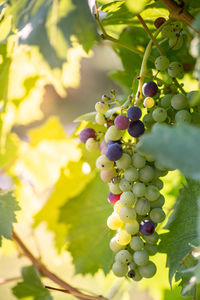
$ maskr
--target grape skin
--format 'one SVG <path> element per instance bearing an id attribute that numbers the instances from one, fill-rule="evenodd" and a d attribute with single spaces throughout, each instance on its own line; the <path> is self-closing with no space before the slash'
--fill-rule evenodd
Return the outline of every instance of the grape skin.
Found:
<path id="1" fill-rule="evenodd" d="M 128 128 L 129 127 L 129 123 L 130 123 L 128 118 L 127 117 L 123 115 L 120 115 L 116 117 L 114 121 L 114 123 L 117 129 L 122 130 L 124 130 Z"/>
<path id="2" fill-rule="evenodd" d="M 145 131 L 144 125 L 140 120 L 138 121 L 134 121 L 136 122 L 132 121 L 130 124 L 128 130 L 129 135 L 133 136 L 131 137 L 136 137 L 136 138 L 142 135 Z"/>
<path id="3" fill-rule="evenodd" d="M 90 138 L 96 138 L 96 133 L 94 129 L 92 128 L 86 128 L 82 130 L 79 135 L 79 138 L 82 143 L 86 143 L 86 141 Z"/>
<path id="4" fill-rule="evenodd" d="M 108 196 L 108 200 L 111 204 L 115 204 L 116 202 L 120 200 L 120 198 L 121 194 L 114 194 L 110 192 L 109 192 Z"/>
<path id="5" fill-rule="evenodd" d="M 142 88 L 142 91 L 145 97 L 152 97 L 156 95 L 158 91 L 158 88 L 155 82 L 151 81 L 149 81 L 145 83 Z"/>
<path id="6" fill-rule="evenodd" d="M 154 226 L 153 222 L 152 222 L 148 220 L 145 220 L 141 222 L 140 225 L 140 230 L 141 234 L 143 234 L 145 236 L 151 235 L 153 234 L 155 230 L 155 226 Z"/>
<path id="7" fill-rule="evenodd" d="M 140 108 L 136 106 L 133 106 L 131 107 L 127 110 L 127 114 L 128 118 L 132 121 L 138 121 L 140 118 L 142 114 L 142 112 Z"/>
<path id="8" fill-rule="evenodd" d="M 122 156 L 123 152 L 121 145 L 117 144 L 119 143 L 115 143 L 113 144 L 108 147 L 107 146 L 106 152 L 105 154 L 108 160 L 113 161 L 119 160 Z"/>

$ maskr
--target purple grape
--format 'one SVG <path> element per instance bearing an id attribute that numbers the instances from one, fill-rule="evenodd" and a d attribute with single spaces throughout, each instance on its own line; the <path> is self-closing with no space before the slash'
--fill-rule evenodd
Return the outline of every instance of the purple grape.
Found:
<path id="1" fill-rule="evenodd" d="M 96 133 L 94 129 L 92 128 L 86 128 L 82 130 L 79 135 L 79 138 L 82 143 L 86 143 L 86 141 L 90 138 L 94 138 L 96 137 Z"/>
<path id="2" fill-rule="evenodd" d="M 115 127 L 120 130 L 124 130 L 128 128 L 130 123 L 128 118 L 126 116 L 122 115 L 119 115 L 115 118 L 114 123 Z"/>
<path id="3" fill-rule="evenodd" d="M 108 200 L 111 204 L 115 204 L 116 202 L 120 200 L 120 198 L 121 194 L 114 194 L 110 192 L 109 192 L 108 196 Z"/>
<path id="4" fill-rule="evenodd" d="M 144 124 L 143 125 L 142 121 L 139 120 L 135 122 L 131 122 L 128 129 L 128 133 L 133 137 L 137 137 L 141 136 L 144 132 L 145 131 Z"/>
<path id="5" fill-rule="evenodd" d="M 128 277 L 130 278 L 134 278 L 135 276 L 135 272 L 132 270 L 131 269 L 128 273 Z"/>
<path id="6" fill-rule="evenodd" d="M 108 146 L 110 147 L 107 147 L 105 155 L 106 155 L 107 159 L 111 161 L 115 161 L 121 158 L 121 157 L 123 153 L 123 151 L 121 145 L 117 144 L 119 143 L 115 143 L 111 145 Z"/>
<path id="7" fill-rule="evenodd" d="M 155 96 L 158 91 L 158 88 L 155 82 L 151 81 L 149 81 L 145 83 L 142 88 L 142 93 L 143 91 L 144 96 L 148 97 L 152 97 Z"/>
<path id="8" fill-rule="evenodd" d="M 122 144 L 121 140 L 114 141 L 110 140 L 109 140 L 106 145 L 107 149 L 110 145 L 112 145 L 116 143 L 120 145 Z"/>
<path id="9" fill-rule="evenodd" d="M 141 234 L 145 235 L 149 235 L 153 234 L 155 230 L 155 226 L 154 223 L 149 220 L 145 220 L 141 222 L 140 225 L 140 230 Z"/>
<path id="10" fill-rule="evenodd" d="M 140 118 L 142 114 L 141 110 L 140 108 L 136 106 L 134 106 L 130 107 L 127 111 L 127 114 L 128 118 L 132 121 L 138 121 Z"/>

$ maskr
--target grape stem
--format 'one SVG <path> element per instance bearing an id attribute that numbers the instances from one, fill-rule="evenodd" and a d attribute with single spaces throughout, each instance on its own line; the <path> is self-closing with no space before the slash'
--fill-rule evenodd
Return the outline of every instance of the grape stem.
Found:
<path id="1" fill-rule="evenodd" d="M 12 238 L 17 244 L 19 246 L 23 253 L 32 263 L 38 270 L 42 274 L 46 277 L 50 279 L 65 290 L 65 291 L 81 300 L 83 299 L 94 300 L 103 300 L 107 299 L 102 296 L 95 296 L 87 295 L 81 292 L 76 288 L 75 288 L 66 282 L 64 281 L 55 274 L 48 270 L 46 266 L 40 262 L 40 260 L 35 257 L 30 251 L 14 230 L 12 233 Z"/>
<path id="2" fill-rule="evenodd" d="M 138 19 L 142 25 L 144 29 L 147 33 L 157 48 L 160 54 L 160 55 L 165 56 L 165 54 L 163 50 L 160 46 L 158 42 L 157 42 L 155 37 L 152 34 L 148 27 L 143 19 L 140 14 L 138 14 L 136 15 Z"/>
<path id="3" fill-rule="evenodd" d="M 187 95 L 187 94 L 183 88 L 179 83 L 175 77 L 173 80 L 175 84 L 179 89 L 182 93 L 182 94 Z"/>

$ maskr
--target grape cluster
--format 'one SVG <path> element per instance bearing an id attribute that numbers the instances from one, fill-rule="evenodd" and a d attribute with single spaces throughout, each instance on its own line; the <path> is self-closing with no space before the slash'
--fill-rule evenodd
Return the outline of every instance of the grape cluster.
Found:
<path id="1" fill-rule="evenodd" d="M 170 125 L 182 122 L 191 122 L 200 125 L 200 114 L 198 106 L 192 99 L 199 98 L 199 94 L 196 90 L 186 94 L 175 78 L 181 78 L 183 74 L 183 67 L 181 63 L 176 61 L 170 62 L 166 56 L 158 56 L 155 60 L 155 67 L 158 72 L 167 72 L 171 81 L 170 85 L 156 77 L 151 81 L 145 82 L 142 86 L 144 114 L 139 106 L 134 105 L 133 98 L 129 98 L 128 106 L 123 106 L 117 101 L 113 90 L 110 97 L 104 95 L 101 100 L 95 104 L 96 114 L 96 123 L 107 128 L 106 132 L 100 134 L 91 128 L 86 128 L 80 132 L 80 139 L 89 151 L 100 149 L 101 154 L 96 161 L 96 166 L 100 171 L 101 179 L 108 184 L 110 192 L 107 199 L 113 207 L 113 213 L 108 217 L 107 226 L 116 232 L 110 243 L 110 248 L 115 254 L 115 260 L 112 266 L 113 273 L 118 277 L 127 276 L 136 281 L 154 276 L 156 272 L 156 266 L 149 258 L 157 253 L 157 245 L 159 238 L 156 228 L 158 224 L 164 221 L 165 215 L 163 208 L 165 199 L 160 191 L 163 187 L 162 177 L 168 173 L 169 169 L 159 161 L 138 151 L 136 145 L 139 138 L 146 132 L 152 129 L 155 124 L 164 122 Z M 174 22 L 163 27 L 162 32 L 163 37 L 169 39 L 169 46 L 175 50 L 180 46 L 181 28 L 179 23 Z M 112 110 L 113 104 L 117 108 L 113 114 L 106 113 Z M 157 23 L 157 27 L 164 23 L 163 17 Z M 174 39 L 178 40 L 175 44 L 171 43 Z"/>

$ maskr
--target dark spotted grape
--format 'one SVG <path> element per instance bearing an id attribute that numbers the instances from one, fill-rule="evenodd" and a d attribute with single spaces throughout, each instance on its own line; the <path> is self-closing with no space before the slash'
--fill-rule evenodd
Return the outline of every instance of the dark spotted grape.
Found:
<path id="1" fill-rule="evenodd" d="M 144 235 L 150 235 L 154 233 L 155 229 L 154 223 L 148 220 L 145 220 L 141 222 L 140 225 L 140 233 Z"/>
<path id="2" fill-rule="evenodd" d="M 132 121 L 138 121 L 140 118 L 142 114 L 141 110 L 140 108 L 136 106 L 134 106 L 130 107 L 127 111 L 127 114 L 128 118 Z"/>
<path id="3" fill-rule="evenodd" d="M 113 144 L 108 147 L 107 147 L 105 155 L 106 155 L 107 159 L 111 161 L 115 161 L 121 158 L 121 157 L 123 153 L 123 151 L 121 145 L 117 144 L 119 143 L 115 143 Z"/>
<path id="4" fill-rule="evenodd" d="M 144 124 L 139 120 L 140 121 L 132 122 L 131 122 L 128 129 L 128 133 L 133 137 L 137 137 L 141 136 L 144 132 L 145 131 Z"/>
<path id="5" fill-rule="evenodd" d="M 86 143 L 86 141 L 90 138 L 94 138 L 96 137 L 96 133 L 94 129 L 90 128 L 86 128 L 82 130 L 79 135 L 79 138 L 82 143 Z"/>
<path id="6" fill-rule="evenodd" d="M 156 95 L 158 91 L 158 88 L 155 82 L 151 81 L 149 81 L 145 83 L 142 88 L 142 93 L 143 91 L 144 96 L 148 97 L 152 97 Z"/>

